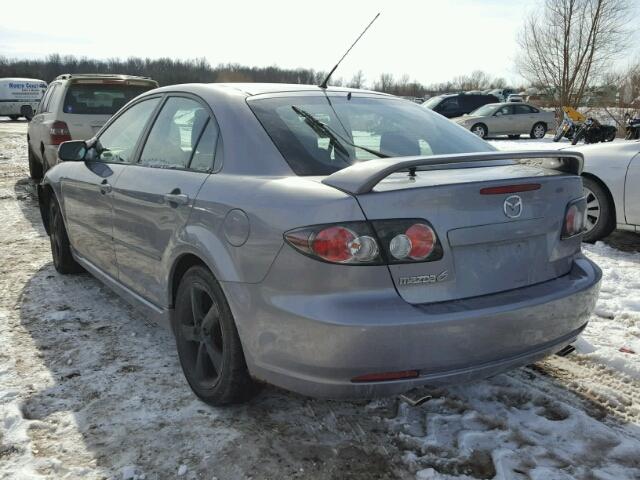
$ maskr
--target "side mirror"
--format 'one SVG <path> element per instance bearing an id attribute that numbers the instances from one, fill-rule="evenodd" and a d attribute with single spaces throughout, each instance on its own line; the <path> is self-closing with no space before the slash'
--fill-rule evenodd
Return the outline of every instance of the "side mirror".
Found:
<path id="1" fill-rule="evenodd" d="M 87 145 L 85 141 L 66 141 L 59 145 L 58 152 L 58 156 L 60 160 L 67 161 L 83 161 L 87 152 Z"/>

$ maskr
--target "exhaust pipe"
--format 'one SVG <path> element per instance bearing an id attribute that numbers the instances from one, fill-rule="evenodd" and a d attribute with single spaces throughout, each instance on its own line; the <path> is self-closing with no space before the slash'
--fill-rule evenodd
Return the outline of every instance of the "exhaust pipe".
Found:
<path id="1" fill-rule="evenodd" d="M 556 353 L 556 355 L 561 357 L 565 357 L 572 353 L 576 350 L 574 346 L 571 344 L 569 344 L 562 349 Z"/>

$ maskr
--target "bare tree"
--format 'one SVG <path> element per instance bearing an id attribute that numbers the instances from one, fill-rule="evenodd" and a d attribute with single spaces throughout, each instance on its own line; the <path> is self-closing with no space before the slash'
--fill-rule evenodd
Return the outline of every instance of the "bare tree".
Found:
<path id="1" fill-rule="evenodd" d="M 391 92 L 394 85 L 394 78 L 392 74 L 386 73 L 382 73 L 379 78 L 379 80 L 374 83 L 374 90 L 382 92 Z"/>
<path id="2" fill-rule="evenodd" d="M 517 62 L 520 72 L 530 83 L 543 86 L 553 94 L 559 106 L 566 105 L 579 106 L 587 88 L 597 82 L 624 48 L 630 10 L 629 0 L 545 0 L 541 10 L 530 15 L 526 20 L 518 40 L 522 53 Z"/>
<path id="3" fill-rule="evenodd" d="M 355 74 L 353 75 L 352 79 L 348 82 L 347 86 L 351 88 L 363 88 L 365 83 L 365 78 L 363 73 L 361 69 Z"/>

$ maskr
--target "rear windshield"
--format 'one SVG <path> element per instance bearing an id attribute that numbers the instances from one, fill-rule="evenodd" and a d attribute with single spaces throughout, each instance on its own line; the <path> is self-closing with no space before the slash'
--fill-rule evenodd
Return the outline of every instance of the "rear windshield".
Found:
<path id="1" fill-rule="evenodd" d="M 86 84 L 72 83 L 69 87 L 65 99 L 63 109 L 64 113 L 73 114 L 81 114 L 112 115 L 132 99 L 141 94 L 155 87 L 151 85 L 105 84 Z"/>
<path id="2" fill-rule="evenodd" d="M 396 98 L 352 96 L 341 95 L 280 97 L 251 100 L 248 103 L 296 175 L 328 175 L 355 163 L 379 157 L 378 153 L 393 157 L 490 151 L 496 150 L 483 140 L 446 119 L 414 103 Z M 311 115 L 312 119 L 305 118 L 305 114 Z"/>

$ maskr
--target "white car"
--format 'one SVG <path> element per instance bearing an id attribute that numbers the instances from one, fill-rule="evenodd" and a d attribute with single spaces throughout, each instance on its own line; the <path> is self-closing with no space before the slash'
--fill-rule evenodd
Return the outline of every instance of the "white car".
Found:
<path id="1" fill-rule="evenodd" d="M 640 141 L 620 142 L 590 145 L 569 149 L 580 151 L 584 156 L 583 184 L 587 200 L 587 212 L 585 241 L 593 242 L 607 236 L 615 229 L 619 229 L 640 232 Z"/>
<path id="2" fill-rule="evenodd" d="M 113 114 L 138 95 L 158 86 L 157 82 L 149 78 L 123 75 L 79 74 L 66 74 L 59 76 L 50 84 L 38 106 L 29 125 L 27 134 L 29 167 L 31 178 L 37 180 L 41 179 L 44 173 L 58 162 L 57 151 L 60 143 L 71 140 L 84 140 L 93 137 Z"/>
<path id="3" fill-rule="evenodd" d="M 524 99 L 522 95 L 520 94 L 510 94 L 507 98 L 507 102 L 524 102 Z"/>

